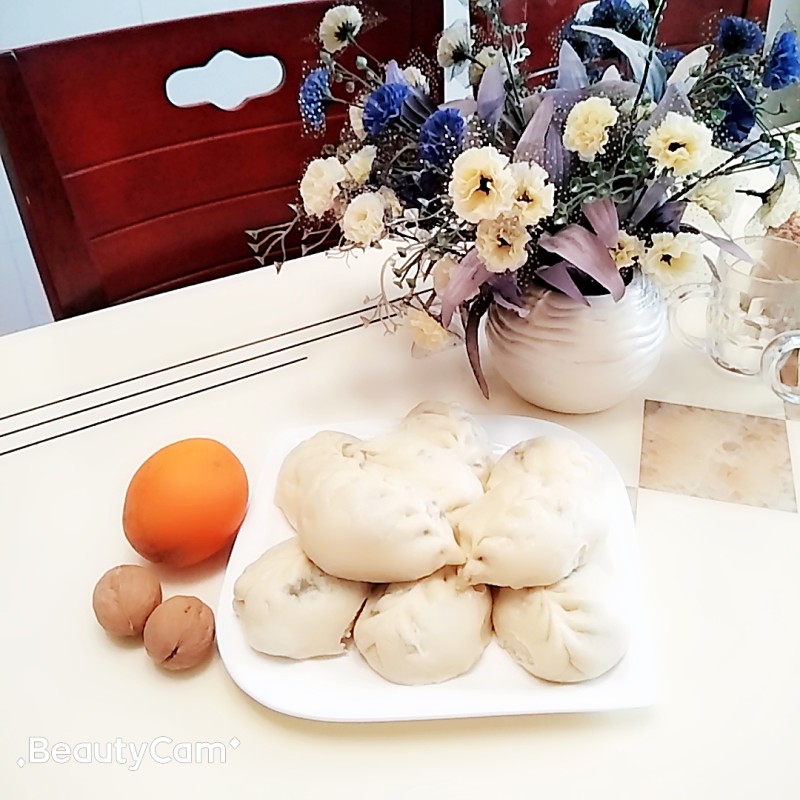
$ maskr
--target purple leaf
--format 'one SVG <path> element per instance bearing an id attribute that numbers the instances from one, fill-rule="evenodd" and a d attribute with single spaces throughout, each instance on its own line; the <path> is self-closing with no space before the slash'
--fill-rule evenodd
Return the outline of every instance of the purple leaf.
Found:
<path id="1" fill-rule="evenodd" d="M 542 248 L 558 255 L 596 281 L 607 290 L 615 300 L 619 300 L 624 293 L 624 283 L 617 267 L 607 248 L 597 236 L 578 224 L 570 224 L 554 235 L 544 234 L 539 238 L 539 243 Z"/>
<path id="2" fill-rule="evenodd" d="M 479 117 L 494 126 L 498 123 L 504 107 L 506 94 L 505 89 L 505 80 L 500 63 L 496 62 L 486 68 L 481 79 L 477 94 L 477 112 Z"/>
<path id="3" fill-rule="evenodd" d="M 604 198 L 600 200 L 584 204 L 582 210 L 594 231 L 606 248 L 612 248 L 616 246 L 619 238 L 619 221 L 616 206 L 610 198 Z"/>
<path id="4" fill-rule="evenodd" d="M 637 226 L 654 208 L 662 204 L 666 198 L 668 190 L 672 187 L 674 180 L 668 176 L 663 175 L 649 185 L 640 198 L 627 212 L 623 218 L 627 217 L 628 222 L 633 226 Z"/>
<path id="5" fill-rule="evenodd" d="M 574 300 L 588 306 L 590 304 L 578 287 L 569 271 L 569 266 L 566 261 L 562 261 L 554 265 L 541 268 L 536 273 L 539 278 L 557 290 Z"/>
<path id="6" fill-rule="evenodd" d="M 564 39 L 561 44 L 559 53 L 558 76 L 555 89 L 583 89 L 589 85 L 587 71 L 581 59 L 570 43 Z"/>
<path id="7" fill-rule="evenodd" d="M 491 273 L 486 269 L 474 247 L 464 257 L 453 271 L 441 297 L 442 309 L 442 324 L 446 329 L 451 321 L 456 308 L 473 295 L 476 290 L 491 277 Z"/>
<path id="8" fill-rule="evenodd" d="M 481 317 L 489 307 L 484 302 L 477 302 L 470 308 L 465 328 L 465 343 L 468 359 L 474 375 L 484 397 L 489 400 L 489 390 L 481 365 L 478 333 Z"/>
<path id="9" fill-rule="evenodd" d="M 685 88 L 680 84 L 671 84 L 667 88 L 661 100 L 648 118 L 637 126 L 636 133 L 643 136 L 652 128 L 661 124 L 669 112 L 673 111 L 684 116 L 694 117 L 694 113 Z"/>
<path id="10" fill-rule="evenodd" d="M 545 152 L 542 166 L 546 169 L 551 179 L 558 187 L 562 186 L 567 177 L 570 161 L 570 155 L 564 146 L 562 138 L 557 126 L 551 123 L 545 137 Z"/>
<path id="11" fill-rule="evenodd" d="M 454 108 L 460 112 L 465 118 L 477 112 L 477 104 L 475 100 L 471 98 L 464 98 L 446 102 L 439 105 L 438 109 Z"/>
<path id="12" fill-rule="evenodd" d="M 499 274 L 493 274 L 488 281 L 492 289 L 493 298 L 496 303 L 502 307 L 515 312 L 519 317 L 526 317 L 531 311 L 524 306 L 517 282 L 516 276 L 512 273 L 507 272 Z"/>
<path id="13" fill-rule="evenodd" d="M 388 84 L 393 83 L 408 85 L 408 81 L 399 66 L 396 60 L 392 59 L 387 63 L 385 71 L 386 76 L 384 82 Z"/>
<path id="14" fill-rule="evenodd" d="M 746 263 L 754 264 L 754 258 L 743 248 L 738 244 L 729 238 L 716 236 L 690 226 L 684 226 L 684 229 L 694 234 L 698 234 L 703 236 L 723 251 Z"/>
<path id="15" fill-rule="evenodd" d="M 545 92 L 539 105 L 529 122 L 519 140 L 514 153 L 514 161 L 534 161 L 541 164 L 544 159 L 546 135 L 552 119 L 554 108 L 554 98 L 551 92 Z"/>

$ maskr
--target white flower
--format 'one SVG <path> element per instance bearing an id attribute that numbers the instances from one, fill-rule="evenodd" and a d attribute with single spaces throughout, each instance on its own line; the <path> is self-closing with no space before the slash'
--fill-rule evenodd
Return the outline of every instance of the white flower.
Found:
<path id="1" fill-rule="evenodd" d="M 532 238 L 525 227 L 518 218 L 511 216 L 501 216 L 494 220 L 483 220 L 478 225 L 476 235 L 476 246 L 479 254 L 488 271 L 497 273 L 517 270 L 526 263 L 528 256 L 526 245 Z"/>
<path id="2" fill-rule="evenodd" d="M 697 237 L 686 233 L 673 234 L 669 233 L 657 233 L 652 236 L 653 243 L 651 248 L 647 250 L 642 261 L 642 271 L 651 276 L 658 282 L 665 286 L 696 281 L 700 276 L 703 266 L 701 247 Z"/>
<path id="3" fill-rule="evenodd" d="M 636 260 L 641 261 L 644 255 L 645 250 L 643 242 L 638 238 L 624 231 L 620 231 L 618 235 L 618 240 L 616 246 L 610 250 L 611 255 L 619 269 L 632 266 Z"/>
<path id="4" fill-rule="evenodd" d="M 658 126 L 650 130 L 645 139 L 649 157 L 654 160 L 661 170 L 672 170 L 676 176 L 684 176 L 700 171 L 712 156 L 712 132 L 705 126 L 684 115 L 671 111 Z"/>
<path id="5" fill-rule="evenodd" d="M 355 105 L 350 105 L 348 109 L 348 114 L 351 127 L 355 135 L 360 140 L 364 140 L 366 133 L 363 123 L 363 107 Z"/>
<path id="6" fill-rule="evenodd" d="M 424 75 L 420 69 L 415 66 L 411 65 L 405 68 L 402 73 L 409 85 L 418 89 L 425 93 L 429 93 L 429 82 L 427 76 Z"/>
<path id="7" fill-rule="evenodd" d="M 787 172 L 784 177 L 770 192 L 766 201 L 760 208 L 756 214 L 756 220 L 765 228 L 777 228 L 786 222 L 796 211 L 800 210 L 800 182 L 794 172 Z"/>
<path id="8" fill-rule="evenodd" d="M 451 255 L 445 255 L 436 261 L 431 272 L 434 290 L 437 295 L 441 297 L 446 289 L 451 279 L 453 271 L 458 267 L 458 260 Z"/>
<path id="9" fill-rule="evenodd" d="M 300 191 L 304 207 L 308 215 L 321 216 L 330 210 L 333 206 L 334 199 L 338 196 L 340 190 L 339 183 L 347 177 L 344 167 L 334 156 L 322 159 L 314 159 L 308 166 L 300 184 Z"/>
<path id="10" fill-rule="evenodd" d="M 717 222 L 724 222 L 733 213 L 733 202 L 735 198 L 735 181 L 729 176 L 720 176 L 701 183 L 693 189 L 689 195 L 689 199 L 709 213 Z"/>
<path id="11" fill-rule="evenodd" d="M 500 54 L 498 49 L 492 46 L 488 46 L 481 49 L 475 57 L 475 61 L 471 62 L 469 68 L 469 78 L 470 82 L 473 86 L 477 86 L 480 82 L 486 68 L 498 61 Z M 505 63 L 501 60 L 500 62 L 503 72 L 506 73 Z"/>
<path id="12" fill-rule="evenodd" d="M 409 306 L 403 312 L 403 321 L 408 327 L 415 345 L 427 351 L 437 350 L 455 341 L 454 335 L 448 331 L 435 319 L 423 310 Z"/>
<path id="13" fill-rule="evenodd" d="M 591 161 L 599 154 L 605 152 L 604 148 L 608 141 L 608 129 L 616 123 L 620 114 L 607 97 L 591 97 L 577 103 L 568 114 L 563 135 L 563 143 L 567 150 L 577 153 L 582 161 Z"/>
<path id="14" fill-rule="evenodd" d="M 384 203 L 385 209 L 390 218 L 396 218 L 402 216 L 403 212 L 403 208 L 395 192 L 390 187 L 382 186 L 378 189 L 378 193 L 381 197 Z"/>
<path id="15" fill-rule="evenodd" d="M 437 63 L 443 68 L 454 68 L 454 71 L 460 71 L 468 62 L 468 56 L 471 51 L 469 28 L 465 20 L 459 20 L 443 31 L 437 46 Z"/>
<path id="16" fill-rule="evenodd" d="M 515 181 L 514 200 L 514 212 L 525 225 L 536 225 L 543 219 L 551 215 L 554 210 L 554 203 L 555 187 L 547 182 L 549 175 L 541 166 L 534 162 L 515 162 L 509 166 Z"/>
<path id="17" fill-rule="evenodd" d="M 371 174 L 372 167 L 377 151 L 376 145 L 366 145 L 351 154 L 344 166 L 349 178 L 357 184 L 362 184 L 366 182 Z"/>
<path id="18" fill-rule="evenodd" d="M 510 210 L 514 202 L 516 182 L 510 169 L 508 157 L 502 154 L 492 146 L 466 149 L 455 159 L 449 189 L 454 211 L 461 217 L 469 222 L 476 223 L 486 219 L 495 219 L 501 214 Z"/>
<path id="19" fill-rule="evenodd" d="M 384 203 L 380 195 L 374 192 L 366 192 L 353 199 L 346 208 L 342 221 L 342 227 L 344 235 L 347 240 L 356 244 L 365 246 L 374 243 L 384 235 Z"/>
<path id="20" fill-rule="evenodd" d="M 352 5 L 340 5 L 330 8 L 324 15 L 319 28 L 319 37 L 323 47 L 327 52 L 332 53 L 345 48 L 348 44 L 360 31 L 363 21 L 362 15 L 358 8 Z"/>

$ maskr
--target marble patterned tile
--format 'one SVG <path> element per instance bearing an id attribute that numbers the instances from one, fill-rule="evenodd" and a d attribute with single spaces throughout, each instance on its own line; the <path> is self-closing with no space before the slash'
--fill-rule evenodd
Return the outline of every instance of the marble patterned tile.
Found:
<path id="1" fill-rule="evenodd" d="M 656 401 L 646 401 L 645 408 L 639 487 L 778 510 L 796 512 L 797 508 L 789 446 L 785 421 L 770 418 Z"/>

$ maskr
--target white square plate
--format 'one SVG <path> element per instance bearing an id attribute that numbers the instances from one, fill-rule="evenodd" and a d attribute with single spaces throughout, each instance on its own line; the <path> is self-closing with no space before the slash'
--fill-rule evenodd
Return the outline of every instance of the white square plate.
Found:
<path id="1" fill-rule="evenodd" d="M 565 427 L 531 418 L 508 416 L 477 417 L 494 443 L 498 454 L 521 441 L 546 434 L 573 438 L 594 454 L 608 472 L 614 515 L 607 551 L 626 597 L 631 635 L 630 648 L 621 662 L 605 676 L 581 684 L 557 685 L 538 680 L 517 665 L 493 639 L 476 666 L 466 674 L 444 683 L 422 686 L 401 686 L 388 682 L 373 672 L 352 645 L 343 656 L 297 661 L 263 655 L 249 648 L 232 606 L 234 583 L 244 569 L 268 548 L 295 534 L 272 499 L 280 464 L 291 449 L 320 430 L 340 430 L 366 439 L 392 428 L 396 422 L 376 420 L 292 429 L 272 438 L 266 450 L 260 476 L 252 494 L 249 510 L 232 550 L 217 609 L 217 641 L 223 663 L 237 685 L 260 704 L 288 715 L 324 721 L 382 721 L 599 711 L 650 706 L 655 700 L 654 662 L 634 536 L 634 523 L 627 491 L 613 463 L 597 446 Z"/>

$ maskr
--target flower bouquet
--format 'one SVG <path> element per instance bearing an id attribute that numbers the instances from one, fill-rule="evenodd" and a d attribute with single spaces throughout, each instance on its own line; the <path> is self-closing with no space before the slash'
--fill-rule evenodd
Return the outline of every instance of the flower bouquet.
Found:
<path id="1" fill-rule="evenodd" d="M 394 328 L 400 319 L 411 326 L 417 346 L 433 348 L 462 337 L 480 387 L 487 393 L 478 351 L 479 321 L 493 305 L 526 316 L 526 290 L 544 286 L 581 304 L 603 294 L 618 302 L 639 272 L 666 286 L 697 279 L 697 271 L 707 269 L 701 246 L 704 236 L 684 219 L 687 206 L 694 202 L 723 224 L 734 202 L 737 174 L 754 169 L 772 168 L 776 191 L 793 168 L 790 137 L 771 128 L 765 104 L 770 92 L 800 80 L 797 32 L 786 26 L 768 47 L 758 24 L 736 16 L 721 19 L 715 41 L 688 54 L 659 48 L 659 30 L 667 0 L 601 0 L 583 5 L 559 33 L 557 65 L 537 72 L 526 68 L 525 24 L 506 24 L 500 0 L 477 0 L 471 4 L 473 26 L 460 22 L 443 31 L 435 48 L 439 69 L 466 77 L 473 90 L 467 98 L 442 104 L 431 90 L 438 76 L 417 64 L 379 63 L 358 43 L 367 10 L 356 5 L 334 5 L 319 25 L 320 56 L 299 88 L 300 112 L 310 133 L 322 133 L 329 105 L 346 104 L 348 118 L 339 140 L 307 166 L 293 220 L 280 228 L 249 232 L 262 263 L 279 253 L 289 229 L 299 224 L 311 239 L 334 234 L 338 250 L 349 252 L 393 242 L 384 263 L 375 314 Z M 723 235 L 709 237 L 720 247 L 735 250 L 736 245 Z"/>

